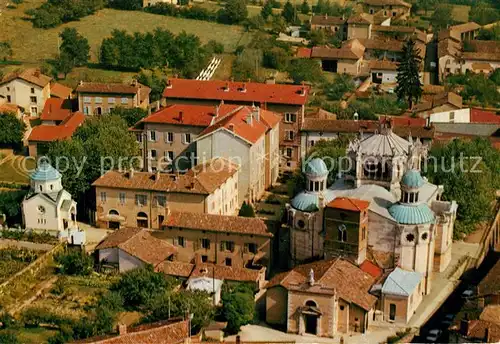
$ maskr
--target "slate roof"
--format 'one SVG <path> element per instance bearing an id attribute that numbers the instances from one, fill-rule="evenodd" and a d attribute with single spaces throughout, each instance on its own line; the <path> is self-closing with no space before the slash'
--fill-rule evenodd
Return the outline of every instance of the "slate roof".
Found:
<path id="1" fill-rule="evenodd" d="M 408 296 L 412 295 L 415 289 L 420 282 L 422 278 L 422 274 L 418 272 L 404 270 L 396 266 L 396 269 L 389 274 L 382 287 L 382 293 L 385 294 L 404 296 L 408 297 Z"/>
<path id="2" fill-rule="evenodd" d="M 203 231 L 204 230 L 228 233 L 250 234 L 255 235 L 270 237 L 272 236 L 263 220 L 253 217 L 230 216 L 214 214 L 194 213 L 175 211 L 171 211 L 163 222 L 163 226 Z"/>
<path id="3" fill-rule="evenodd" d="M 376 302 L 377 298 L 368 292 L 375 280 L 371 275 L 363 271 L 358 267 L 352 263 L 342 259 L 335 259 L 333 260 L 325 260 L 297 266 L 293 270 L 275 275 L 270 281 L 266 287 L 268 289 L 277 286 L 281 286 L 287 290 L 298 291 L 305 293 L 333 295 L 338 292 L 338 296 L 344 300 L 355 304 L 366 310 L 370 310 Z M 314 272 L 314 278 L 315 282 L 312 286 L 308 283 L 309 279 L 309 275 L 311 268 Z"/>
<path id="4" fill-rule="evenodd" d="M 163 93 L 163 97 L 168 98 L 210 100 L 223 100 L 226 102 L 254 102 L 280 104 L 303 105 L 307 102 L 310 87 L 304 86 L 277 84 L 270 84 L 251 82 L 238 82 L 215 80 L 204 81 L 189 79 L 169 79 L 168 84 Z"/>
<path id="5" fill-rule="evenodd" d="M 118 248 L 148 264 L 155 266 L 177 252 L 177 248 L 164 240 L 154 237 L 154 232 L 149 230 L 137 228 L 123 228 L 117 230 L 104 239 L 95 249 L 99 250 L 111 248 Z"/>
<path id="6" fill-rule="evenodd" d="M 156 173 L 142 172 L 127 172 L 109 171 L 95 180 L 92 186 L 114 188 L 144 190 L 200 194 L 210 194 L 219 187 L 238 171 L 238 167 L 234 164 L 222 158 L 217 158 L 198 165 L 184 174 L 176 174 L 160 173 L 158 178 Z"/>
<path id="7" fill-rule="evenodd" d="M 0 81 L 0 85 L 9 82 L 18 78 L 43 88 L 48 84 L 49 84 L 52 78 L 48 76 L 41 73 L 40 70 L 33 68 L 29 68 L 17 73 L 16 72 L 5 75 L 3 79 Z"/>

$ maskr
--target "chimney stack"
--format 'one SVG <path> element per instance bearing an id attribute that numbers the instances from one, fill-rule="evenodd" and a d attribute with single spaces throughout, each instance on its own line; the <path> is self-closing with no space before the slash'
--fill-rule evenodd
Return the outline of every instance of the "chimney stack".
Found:
<path id="1" fill-rule="evenodd" d="M 158 181 L 160 178 L 160 171 L 157 169 L 155 172 L 155 181 Z"/>
<path id="2" fill-rule="evenodd" d="M 125 324 L 119 323 L 118 326 L 118 331 L 120 336 L 123 335 L 127 334 L 127 325 Z"/>
<path id="3" fill-rule="evenodd" d="M 246 119 L 246 123 L 250 125 L 252 125 L 253 117 L 253 113 L 251 112 L 247 115 Z"/>
<path id="4" fill-rule="evenodd" d="M 256 121 L 260 121 L 260 108 L 257 106 L 258 107 L 252 106 L 252 114 Z"/>
<path id="5" fill-rule="evenodd" d="M 229 124 L 228 129 L 233 132 L 234 132 L 234 124 L 230 123 L 232 124 Z"/>
<path id="6" fill-rule="evenodd" d="M 179 120 L 182 124 L 183 120 L 183 111 L 180 111 L 179 114 Z"/>
<path id="7" fill-rule="evenodd" d="M 227 81 L 224 87 L 224 91 L 226 92 L 229 92 L 230 89 L 229 84 Z"/>
<path id="8" fill-rule="evenodd" d="M 246 92 L 246 83 L 243 83 L 240 91 L 244 93 Z"/>
<path id="9" fill-rule="evenodd" d="M 35 78 L 36 77 L 39 77 L 40 75 L 40 69 L 36 69 L 34 73 Z"/>
<path id="10" fill-rule="evenodd" d="M 134 176 L 134 170 L 132 166 L 129 170 L 129 174 L 128 175 L 129 179 L 132 179 Z"/>
<path id="11" fill-rule="evenodd" d="M 241 344 L 241 340 L 240 335 L 237 335 L 236 338 L 236 344 Z"/>
<path id="12" fill-rule="evenodd" d="M 312 286 L 315 284 L 314 276 L 314 272 L 313 269 L 310 269 L 309 274 L 309 285 Z"/>
<path id="13" fill-rule="evenodd" d="M 138 80 L 134 79 L 132 81 L 132 86 L 137 86 L 137 81 Z"/>
<path id="14" fill-rule="evenodd" d="M 171 89 L 172 88 L 172 84 L 170 79 L 167 79 L 166 86 L 167 88 Z"/>

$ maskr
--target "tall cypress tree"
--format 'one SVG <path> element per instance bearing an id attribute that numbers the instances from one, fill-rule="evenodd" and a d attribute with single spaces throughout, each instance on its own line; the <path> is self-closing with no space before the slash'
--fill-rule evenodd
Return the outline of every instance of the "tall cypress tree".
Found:
<path id="1" fill-rule="evenodd" d="M 415 47 L 415 43 L 413 39 L 409 39 L 405 44 L 403 48 L 403 57 L 398 66 L 397 71 L 398 73 L 396 78 L 398 84 L 395 90 L 399 100 L 405 100 L 408 102 L 408 106 L 411 110 L 414 100 L 417 102 L 420 98 L 422 94 L 422 85 L 419 76 L 419 71 L 422 59 L 419 55 L 419 49 Z"/>

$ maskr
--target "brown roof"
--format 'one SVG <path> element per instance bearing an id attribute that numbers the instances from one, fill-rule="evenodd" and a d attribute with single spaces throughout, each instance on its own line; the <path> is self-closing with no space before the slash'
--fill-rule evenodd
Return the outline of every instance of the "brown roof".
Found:
<path id="1" fill-rule="evenodd" d="M 373 25 L 372 28 L 373 31 L 384 32 L 395 32 L 406 33 L 410 34 L 415 38 L 423 42 L 426 42 L 427 38 L 425 33 L 422 31 L 414 27 L 401 26 L 393 25 L 388 26 L 384 25 Z"/>
<path id="2" fill-rule="evenodd" d="M 340 48 L 332 48 L 325 46 L 317 46 L 312 48 L 311 58 L 321 58 L 344 59 L 350 59 L 357 60 L 363 57 L 365 49 L 363 45 L 359 42 L 360 41 L 356 39 L 349 41 Z"/>
<path id="3" fill-rule="evenodd" d="M 76 92 L 85 93 L 92 93 L 115 94 L 139 94 L 140 102 L 150 93 L 151 89 L 148 87 L 139 83 L 126 84 L 120 83 L 109 83 L 87 82 L 80 82 L 76 89 Z"/>
<path id="4" fill-rule="evenodd" d="M 198 194 L 210 194 L 237 172 L 236 165 L 222 158 L 218 158 L 199 165 L 195 168 L 198 172 L 196 174 L 189 170 L 186 174 L 178 174 L 139 172 L 127 172 L 109 171 L 94 181 L 93 186 L 126 189 L 146 190 Z"/>
<path id="5" fill-rule="evenodd" d="M 482 320 L 469 320 L 468 329 L 466 336 L 469 341 L 470 339 L 479 340 L 480 342 L 497 343 L 500 339 L 500 325 L 496 323 L 491 322 Z M 488 339 L 486 339 L 486 329 L 488 329 Z"/>
<path id="6" fill-rule="evenodd" d="M 424 101 L 415 105 L 411 112 L 417 112 L 430 111 L 435 108 L 443 105 L 448 104 L 453 106 L 458 109 L 461 109 L 463 105 L 461 96 L 453 92 L 446 92 L 434 95 L 430 101 Z"/>
<path id="7" fill-rule="evenodd" d="M 188 263 L 179 261 L 167 261 L 162 262 L 156 266 L 156 270 L 162 272 L 167 275 L 178 277 L 188 278 L 191 274 L 195 266 L 195 264 Z"/>
<path id="8" fill-rule="evenodd" d="M 370 66 L 370 70 L 390 70 L 392 71 L 397 70 L 399 63 L 387 60 L 371 60 L 369 66 Z"/>
<path id="9" fill-rule="evenodd" d="M 177 252 L 177 249 L 172 245 L 165 241 L 154 237 L 154 232 L 149 230 L 134 228 L 122 228 L 111 234 L 96 247 L 96 250 L 111 248 L 118 248 L 148 264 L 156 265 L 162 262 L 172 255 Z"/>
<path id="10" fill-rule="evenodd" d="M 263 236 L 272 237 L 272 234 L 268 230 L 264 221 L 258 218 L 248 217 L 232 216 L 212 214 L 194 213 L 174 211 L 171 211 L 163 223 L 163 226 L 185 228 L 195 230 L 204 230 L 231 233 L 249 234 Z"/>
<path id="11" fill-rule="evenodd" d="M 494 53 L 496 52 L 491 53 L 481 52 L 464 52 L 462 55 L 462 59 L 465 60 L 471 60 L 492 61 L 500 61 L 500 53 Z"/>
<path id="12" fill-rule="evenodd" d="M 48 76 L 41 73 L 39 69 L 31 68 L 30 69 L 26 69 L 20 72 L 16 72 L 8 74 L 0 81 L 0 84 L 3 84 L 19 78 L 23 80 L 43 88 L 53 79 Z"/>
<path id="13" fill-rule="evenodd" d="M 350 24 L 363 24 L 368 25 L 373 23 L 373 15 L 372 15 L 365 13 L 358 13 L 360 14 L 356 14 L 348 18 L 347 23 Z"/>
<path id="14" fill-rule="evenodd" d="M 363 0 L 364 5 L 383 6 L 387 5 L 398 6 L 403 6 L 409 8 L 411 8 L 411 4 L 401 0 Z"/>
<path id="15" fill-rule="evenodd" d="M 398 52 L 402 51 L 404 43 L 404 42 L 399 41 L 394 39 L 384 39 L 377 38 L 373 39 L 358 39 L 361 44 L 367 49 L 374 49 L 379 50 L 394 51 Z"/>
<path id="16" fill-rule="evenodd" d="M 52 83 L 50 89 L 51 97 L 55 97 L 65 99 L 69 98 L 71 96 L 72 90 L 71 88 L 63 85 L 59 83 Z"/>
<path id="17" fill-rule="evenodd" d="M 341 25 L 345 23 L 345 19 L 341 17 L 337 17 L 325 15 L 314 15 L 311 20 L 311 24 L 314 25 L 320 25 L 324 26 L 333 25 Z"/>
<path id="18" fill-rule="evenodd" d="M 8 113 L 12 113 L 17 115 L 18 111 L 20 111 L 18 106 L 14 104 L 10 103 L 3 103 L 1 104 L 0 105 L 0 113 L 3 113 L 7 112 Z"/>
<path id="19" fill-rule="evenodd" d="M 483 295 L 500 294 L 500 259 L 495 264 L 481 281 L 478 285 L 478 294 L 479 296 Z"/>
<path id="20" fill-rule="evenodd" d="M 500 305 L 494 304 L 490 304 L 485 307 L 480 315 L 480 320 L 482 320 L 496 323 L 500 324 Z"/>
<path id="21" fill-rule="evenodd" d="M 469 22 L 467 23 L 460 24 L 458 25 L 451 26 L 450 25 L 449 30 L 457 32 L 459 34 L 468 32 L 476 30 L 479 30 L 481 27 L 482 26 L 474 22 Z"/>
<path id="22" fill-rule="evenodd" d="M 375 280 L 371 275 L 363 271 L 353 263 L 340 259 L 318 261 L 313 263 L 298 266 L 290 271 L 279 274 L 273 277 L 266 288 L 270 288 L 278 285 L 290 290 L 299 291 L 304 293 L 308 293 L 332 295 L 338 294 L 338 296 L 348 302 L 352 302 L 366 310 L 370 310 L 376 302 L 377 298 L 368 292 Z M 311 286 L 308 282 L 311 268 L 313 270 L 315 283 Z"/>
<path id="23" fill-rule="evenodd" d="M 473 70 L 483 70 L 492 71 L 493 69 L 493 68 L 490 63 L 482 62 L 478 63 L 472 63 L 472 65 L 471 66 Z"/>
<path id="24" fill-rule="evenodd" d="M 179 320 L 174 321 L 170 320 L 166 320 L 154 323 L 142 325 L 132 328 L 127 329 L 127 333 L 122 335 L 114 336 L 109 336 L 90 338 L 76 342 L 79 343 L 114 344 L 178 344 L 183 343 L 189 336 L 189 325 L 188 320 Z"/>
<path id="25" fill-rule="evenodd" d="M 438 43 L 438 56 L 439 58 L 444 56 L 449 55 L 453 57 L 459 57 L 461 54 L 461 47 L 460 43 L 453 41 L 452 39 L 446 38 L 447 39 L 440 40 Z"/>

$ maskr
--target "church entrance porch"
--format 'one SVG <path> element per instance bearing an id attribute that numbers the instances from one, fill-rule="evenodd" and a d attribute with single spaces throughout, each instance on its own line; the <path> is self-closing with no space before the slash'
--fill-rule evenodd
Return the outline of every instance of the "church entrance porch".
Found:
<path id="1" fill-rule="evenodd" d="M 316 315 L 306 314 L 305 316 L 304 314 L 305 320 L 305 332 L 310 334 L 317 335 L 317 330 L 318 316 Z"/>
<path id="2" fill-rule="evenodd" d="M 298 309 L 299 321 L 299 334 L 304 334 L 321 335 L 321 330 L 320 326 L 322 313 L 319 309 L 314 301 L 310 300 L 306 302 L 306 304 Z"/>

